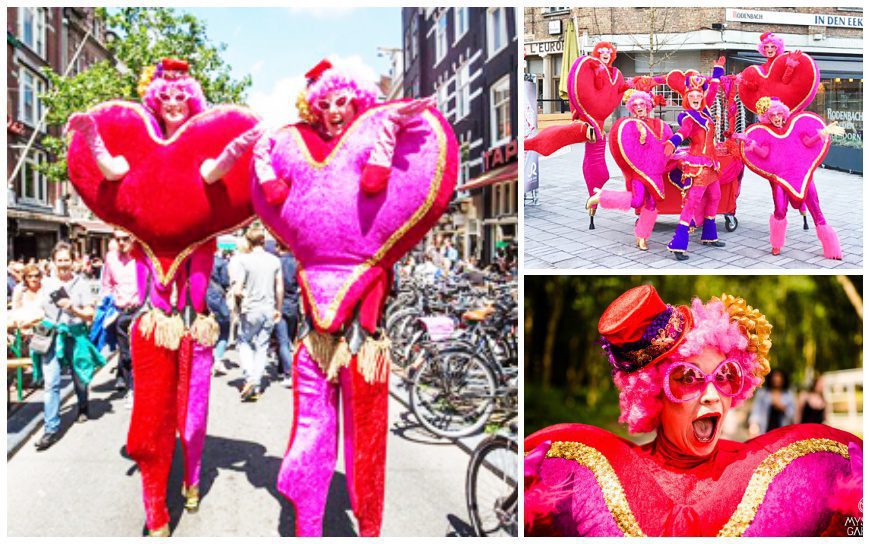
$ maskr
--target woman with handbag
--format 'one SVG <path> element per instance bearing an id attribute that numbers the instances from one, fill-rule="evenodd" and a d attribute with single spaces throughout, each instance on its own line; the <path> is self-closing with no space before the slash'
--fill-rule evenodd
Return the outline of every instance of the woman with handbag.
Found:
<path id="1" fill-rule="evenodd" d="M 42 451 L 56 443 L 60 437 L 60 393 L 62 368 L 70 368 L 78 405 L 77 422 L 85 422 L 88 418 L 88 386 L 96 370 L 105 364 L 105 360 L 88 338 L 88 321 L 94 316 L 94 301 L 88 284 L 72 273 L 72 250 L 69 244 L 60 241 L 52 250 L 52 259 L 57 276 L 44 278 L 42 290 L 43 321 L 35 330 L 30 342 L 30 350 L 34 365 L 34 382 L 44 376 L 45 387 L 44 410 L 45 429 L 43 436 L 35 444 L 37 450 Z"/>

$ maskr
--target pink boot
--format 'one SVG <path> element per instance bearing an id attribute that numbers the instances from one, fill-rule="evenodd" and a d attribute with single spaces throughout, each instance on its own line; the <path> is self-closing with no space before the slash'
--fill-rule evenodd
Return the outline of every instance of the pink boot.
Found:
<path id="1" fill-rule="evenodd" d="M 825 224 L 817 226 L 817 234 L 822 244 L 824 257 L 830 259 L 842 260 L 843 256 L 837 234 L 830 225 Z"/>
<path id="2" fill-rule="evenodd" d="M 599 194 L 600 198 L 599 203 L 600 206 L 606 209 L 614 209 L 624 211 L 628 211 L 631 207 L 632 193 L 625 191 L 602 190 Z"/>
<path id="3" fill-rule="evenodd" d="M 773 213 L 770 217 L 770 243 L 772 247 L 772 255 L 779 255 L 782 247 L 784 246 L 787 223 L 787 218 L 777 219 Z"/>
<path id="4" fill-rule="evenodd" d="M 642 208 L 637 222 L 635 226 L 635 233 L 636 237 L 645 240 L 649 238 L 657 220 L 658 214 L 657 210 L 653 209 Z"/>

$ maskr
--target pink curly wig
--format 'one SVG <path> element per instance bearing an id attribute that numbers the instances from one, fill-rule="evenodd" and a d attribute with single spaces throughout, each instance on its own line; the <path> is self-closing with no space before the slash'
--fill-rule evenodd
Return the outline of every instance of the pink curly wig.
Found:
<path id="1" fill-rule="evenodd" d="M 174 80 L 170 80 L 159 77 L 155 77 L 148 85 L 145 90 L 145 93 L 142 99 L 145 105 L 155 116 L 159 118 L 161 102 L 158 96 L 163 91 L 174 88 L 183 90 L 188 96 L 187 104 L 190 111 L 190 115 L 193 116 L 204 111 L 207 107 L 207 101 L 201 87 L 200 83 L 194 78 L 188 75 L 186 75 Z"/>
<path id="2" fill-rule="evenodd" d="M 757 49 L 760 54 L 764 55 L 764 46 L 771 43 L 777 46 L 777 55 L 784 53 L 784 43 L 783 39 L 770 32 L 767 32 L 761 35 L 759 45 L 758 43 Z"/>
<path id="3" fill-rule="evenodd" d="M 305 98 L 312 113 L 318 121 L 322 112 L 318 106 L 319 101 L 335 91 L 348 90 L 352 93 L 357 116 L 373 106 L 377 98 L 377 89 L 373 84 L 355 80 L 346 74 L 333 67 L 323 72 L 317 80 L 307 88 Z"/>
<path id="4" fill-rule="evenodd" d="M 746 335 L 731 318 L 720 300 L 712 300 L 705 305 L 696 297 L 692 302 L 692 310 L 695 326 L 686 336 L 678 351 L 681 360 L 698 354 L 709 346 L 720 351 L 726 356 L 738 362 L 743 370 L 745 378 L 743 390 L 732 398 L 732 408 L 739 406 L 743 401 L 750 397 L 763 380 L 755 375 L 757 363 L 755 354 L 747 350 L 749 343 Z M 632 373 L 615 371 L 613 377 L 620 392 L 619 398 L 621 411 L 619 422 L 627 424 L 630 433 L 654 432 L 659 426 L 664 399 L 663 384 L 667 367 L 672 360 L 668 358 L 650 367 L 646 367 Z"/>
<path id="5" fill-rule="evenodd" d="M 759 121 L 765 124 L 771 124 L 770 116 L 774 113 L 778 113 L 782 114 L 784 121 L 787 121 L 790 116 L 790 111 L 788 107 L 777 98 L 771 98 L 769 107 L 763 113 L 759 115 Z"/>
<path id="6" fill-rule="evenodd" d="M 633 112 L 635 106 L 638 102 L 642 102 L 646 107 L 648 115 L 653 109 L 653 100 L 650 94 L 642 91 L 636 91 L 629 97 L 626 103 L 626 107 L 629 112 Z"/>

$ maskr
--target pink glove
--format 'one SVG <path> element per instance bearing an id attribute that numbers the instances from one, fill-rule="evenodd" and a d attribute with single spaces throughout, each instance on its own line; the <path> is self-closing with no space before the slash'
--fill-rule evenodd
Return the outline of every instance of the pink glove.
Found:
<path id="1" fill-rule="evenodd" d="M 789 53 L 786 58 L 786 68 L 783 74 L 782 78 L 782 82 L 788 84 L 793 76 L 794 69 L 799 65 L 801 56 L 801 50 L 797 50 Z"/>
<path id="2" fill-rule="evenodd" d="M 129 165 L 123 156 L 113 157 L 107 150 L 92 116 L 87 113 L 75 113 L 69 119 L 64 129 L 64 133 L 71 131 L 79 132 L 84 138 L 101 172 L 107 180 L 114 181 L 121 179 L 129 170 Z"/>
<path id="3" fill-rule="evenodd" d="M 259 124 L 237 137 L 227 145 L 217 159 L 207 159 L 201 164 L 200 172 L 204 180 L 208 183 L 213 183 L 224 176 L 231 170 L 237 159 L 256 143 L 262 136 L 264 132 L 264 128 Z"/>
<path id="4" fill-rule="evenodd" d="M 261 137 L 254 146 L 253 153 L 253 157 L 255 174 L 262 189 L 267 203 L 273 206 L 279 206 L 283 204 L 289 193 L 289 182 L 282 179 L 277 176 L 271 163 L 271 152 L 275 143 L 274 135 L 270 134 Z"/>

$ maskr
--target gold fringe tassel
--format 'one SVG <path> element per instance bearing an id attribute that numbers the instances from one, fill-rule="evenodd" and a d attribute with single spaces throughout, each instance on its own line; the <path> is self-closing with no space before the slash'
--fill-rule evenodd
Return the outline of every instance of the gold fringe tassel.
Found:
<path id="1" fill-rule="evenodd" d="M 190 328 L 190 333 L 194 340 L 201 345 L 206 347 L 210 347 L 215 345 L 218 339 L 219 333 L 219 326 L 213 316 L 209 315 L 198 314 Z"/>
<path id="2" fill-rule="evenodd" d="M 341 368 L 349 366 L 353 357 L 344 338 L 339 336 L 323 333 L 313 329 L 302 341 L 311 356 L 330 381 L 336 381 Z M 368 383 L 384 382 L 388 380 L 390 364 L 390 340 L 385 337 L 379 341 L 369 336 L 361 347 L 357 357 L 357 369 Z"/>
<path id="3" fill-rule="evenodd" d="M 183 321 L 179 315 L 167 315 L 157 308 L 153 308 L 141 316 L 139 322 L 140 332 L 147 338 L 153 335 L 155 343 L 158 346 L 172 350 L 176 350 L 180 347 L 181 340 L 185 332 Z"/>

